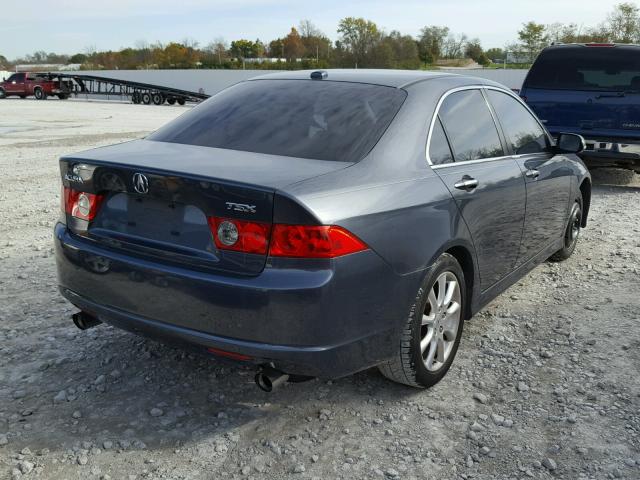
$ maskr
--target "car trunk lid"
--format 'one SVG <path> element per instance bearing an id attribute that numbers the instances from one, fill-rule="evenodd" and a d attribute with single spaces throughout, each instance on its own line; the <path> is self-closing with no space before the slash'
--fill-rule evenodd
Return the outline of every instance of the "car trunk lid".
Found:
<path id="1" fill-rule="evenodd" d="M 318 161 L 167 143 L 141 140 L 85 152 L 60 159 L 64 187 L 99 195 L 102 203 L 92 221 L 82 220 L 67 214 L 66 219 L 70 229 L 87 240 L 99 243 L 107 248 L 168 263 L 204 270 L 221 270 L 235 274 L 256 275 L 263 270 L 267 254 L 246 253 L 218 248 L 215 244 L 210 225 L 209 218 L 226 218 L 263 224 L 272 224 L 275 192 L 277 188 L 351 165 L 344 162 Z"/>

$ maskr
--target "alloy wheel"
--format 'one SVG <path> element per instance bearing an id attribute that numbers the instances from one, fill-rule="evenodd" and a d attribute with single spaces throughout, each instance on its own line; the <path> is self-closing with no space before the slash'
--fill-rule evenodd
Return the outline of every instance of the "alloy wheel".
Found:
<path id="1" fill-rule="evenodd" d="M 430 371 L 436 371 L 444 365 L 451 354 L 456 340 L 462 314 L 460 285 L 455 274 L 447 270 L 439 275 L 429 293 L 426 306 L 422 318 L 420 338 L 420 349 L 425 367 Z"/>

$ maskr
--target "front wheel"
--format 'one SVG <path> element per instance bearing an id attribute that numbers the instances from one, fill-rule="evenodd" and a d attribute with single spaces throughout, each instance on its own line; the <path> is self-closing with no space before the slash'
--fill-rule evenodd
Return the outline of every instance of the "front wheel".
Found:
<path id="1" fill-rule="evenodd" d="M 572 255 L 576 247 L 582 226 L 582 196 L 580 195 L 575 200 L 572 207 L 564 236 L 564 246 L 550 257 L 550 261 L 557 262 L 566 260 Z"/>
<path id="2" fill-rule="evenodd" d="M 457 260 L 445 252 L 436 262 L 419 290 L 415 300 L 409 311 L 409 316 L 398 340 L 394 357 L 378 367 L 382 374 L 393 381 L 420 388 L 432 387 L 444 377 L 451 365 L 458 349 L 463 329 L 466 300 L 466 286 L 463 272 Z"/>

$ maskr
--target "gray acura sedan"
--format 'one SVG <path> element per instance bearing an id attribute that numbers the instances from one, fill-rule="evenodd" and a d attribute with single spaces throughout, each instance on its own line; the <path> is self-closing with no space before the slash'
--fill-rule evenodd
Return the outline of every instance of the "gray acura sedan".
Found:
<path id="1" fill-rule="evenodd" d="M 288 380 L 340 377 L 375 365 L 391 380 L 417 387 L 431 387 L 446 374 L 458 349 L 464 321 L 542 261 L 567 259 L 574 251 L 581 228 L 586 225 L 591 195 L 590 175 L 576 155 L 584 146 L 581 136 L 562 133 L 555 142 L 529 108 L 509 90 L 492 81 L 464 76 L 413 71 L 333 70 L 286 72 L 254 78 L 224 90 L 146 138 L 66 156 L 59 161 L 63 186 L 61 218 L 54 231 L 60 291 L 79 311 L 72 319 L 83 330 L 104 322 L 138 333 L 186 344 L 209 354 L 257 365 L 256 383 L 267 391 Z"/>

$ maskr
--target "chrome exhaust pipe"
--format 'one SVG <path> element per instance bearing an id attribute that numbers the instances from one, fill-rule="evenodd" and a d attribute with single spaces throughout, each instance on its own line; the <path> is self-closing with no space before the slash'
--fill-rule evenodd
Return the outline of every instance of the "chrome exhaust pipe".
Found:
<path id="1" fill-rule="evenodd" d="M 72 315 L 72 319 L 74 324 L 81 330 L 86 330 L 90 328 L 94 327 L 102 323 L 99 319 L 90 314 L 86 312 L 81 311 Z"/>
<path id="2" fill-rule="evenodd" d="M 269 366 L 266 366 L 261 368 L 255 376 L 255 384 L 262 390 L 269 393 L 287 382 L 290 376 L 287 374 Z"/>

